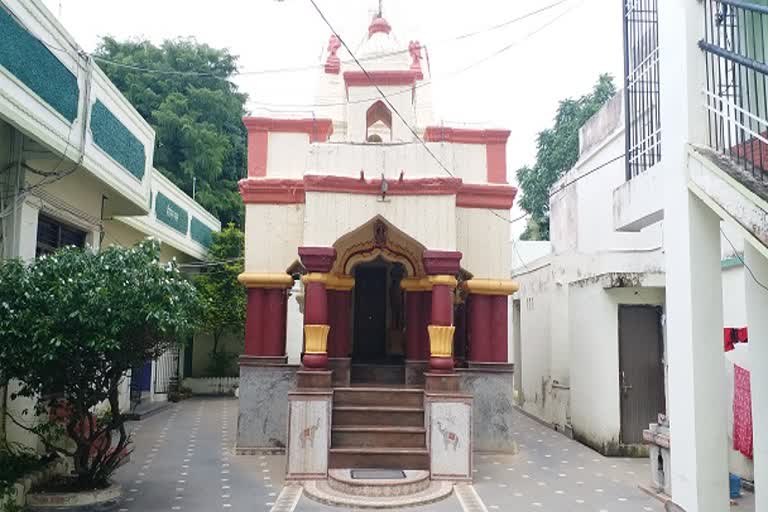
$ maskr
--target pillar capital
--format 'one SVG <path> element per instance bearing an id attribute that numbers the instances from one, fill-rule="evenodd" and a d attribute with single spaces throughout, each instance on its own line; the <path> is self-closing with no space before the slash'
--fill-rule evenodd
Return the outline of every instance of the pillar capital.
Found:
<path id="1" fill-rule="evenodd" d="M 273 289 L 277 288 L 281 289 L 290 288 L 293 286 L 293 278 L 289 275 L 285 273 L 263 273 L 243 272 L 238 277 L 238 281 L 248 288 L 258 288 Z"/>
<path id="2" fill-rule="evenodd" d="M 428 282 L 433 286 L 447 286 L 454 289 L 457 285 L 457 279 L 451 275 L 432 275 L 428 277 Z"/>
<path id="3" fill-rule="evenodd" d="M 458 273 L 460 269 L 460 261 L 462 257 L 462 253 L 458 251 L 425 250 L 422 257 L 426 273 L 430 275 L 437 275 L 441 274 L 454 275 Z"/>
<path id="4" fill-rule="evenodd" d="M 328 290 L 339 291 L 349 291 L 353 289 L 355 285 L 355 278 L 347 275 L 329 274 L 326 281 L 326 287 Z"/>
<path id="5" fill-rule="evenodd" d="M 302 263 L 309 272 L 315 272 L 326 273 L 330 272 L 336 257 L 336 250 L 332 247 L 299 247 L 298 253 Z"/>
<path id="6" fill-rule="evenodd" d="M 519 286 L 515 281 L 504 279 L 470 279 L 462 283 L 462 289 L 470 294 L 481 295 L 510 295 L 518 291 Z"/>
<path id="7" fill-rule="evenodd" d="M 403 278 L 401 281 L 401 287 L 404 291 L 409 292 L 416 292 L 431 291 L 432 285 L 428 278 Z"/>

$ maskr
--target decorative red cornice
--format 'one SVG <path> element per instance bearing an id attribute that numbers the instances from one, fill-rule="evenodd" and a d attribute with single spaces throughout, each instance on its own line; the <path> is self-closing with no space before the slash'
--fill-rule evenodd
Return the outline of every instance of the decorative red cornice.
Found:
<path id="1" fill-rule="evenodd" d="M 348 177 L 317 175 L 305 175 L 304 180 L 305 190 L 317 192 L 340 192 L 373 195 L 381 195 L 382 179 L 364 180 Z M 387 180 L 387 195 L 395 196 L 410 195 L 455 195 L 463 182 L 460 178 L 436 177 L 434 178 L 426 178 L 402 180 Z"/>
<path id="2" fill-rule="evenodd" d="M 306 175 L 303 180 L 250 178 L 241 180 L 239 184 L 240 194 L 245 204 L 300 204 L 305 202 L 306 192 L 348 193 L 370 195 L 381 195 L 381 180 L 362 180 L 348 177 L 311 175 Z M 388 180 L 387 195 L 398 196 L 456 195 L 456 207 L 470 208 L 511 209 L 517 192 L 515 187 L 500 185 L 472 184 L 463 184 L 461 179 L 436 177 L 405 180 Z"/>
<path id="3" fill-rule="evenodd" d="M 359 86 L 370 86 L 374 85 L 383 86 L 396 86 L 413 85 L 418 80 L 423 80 L 423 73 L 419 70 L 410 70 L 391 70 L 369 71 L 367 74 L 361 71 L 345 71 L 343 75 L 346 87 Z"/>
<path id="4" fill-rule="evenodd" d="M 304 181 L 302 180 L 280 179 L 244 179 L 239 181 L 239 188 L 242 199 L 245 204 L 301 204 L 305 202 Z"/>
<path id="5" fill-rule="evenodd" d="M 255 131 L 270 132 L 305 133 L 309 135 L 311 142 L 324 142 L 328 140 L 333 131 L 333 127 L 332 120 L 327 118 L 313 119 L 314 118 L 294 119 L 287 119 L 256 117 L 244 117 L 243 122 L 249 132 Z"/>
<path id="6" fill-rule="evenodd" d="M 510 130 L 484 129 L 470 129 L 435 126 L 430 126 L 425 129 L 424 140 L 428 142 L 445 142 L 471 144 L 506 144 L 508 138 L 510 134 Z"/>
<path id="7" fill-rule="evenodd" d="M 460 261 L 462 257 L 462 253 L 458 251 L 425 250 L 423 253 L 423 261 L 426 273 L 429 275 L 454 275 L 458 273 L 460 269 Z"/>
<path id="8" fill-rule="evenodd" d="M 458 191 L 456 198 L 456 206 L 466 208 L 479 208 L 502 209 L 506 210 L 512 208 L 517 192 L 517 188 L 511 186 L 497 185 L 473 184 L 463 184 Z"/>
<path id="9" fill-rule="evenodd" d="M 302 263 L 309 272 L 315 272 L 326 273 L 330 272 L 336 257 L 336 250 L 331 247 L 305 247 L 298 247 L 298 253 Z"/>

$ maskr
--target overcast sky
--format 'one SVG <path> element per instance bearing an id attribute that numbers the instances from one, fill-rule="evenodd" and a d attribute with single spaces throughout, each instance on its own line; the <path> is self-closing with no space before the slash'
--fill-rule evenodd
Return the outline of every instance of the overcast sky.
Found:
<path id="1" fill-rule="evenodd" d="M 485 0 L 459 1 L 437 0 L 384 0 L 384 15 L 392 26 L 394 35 L 405 45 L 414 38 L 427 46 L 432 74 L 436 118 L 449 122 L 479 123 L 512 130 L 508 146 L 509 178 L 514 182 L 514 169 L 535 160 L 535 134 L 551 124 L 559 99 L 587 93 L 601 72 L 611 73 L 621 84 L 622 62 L 621 0 L 567 0 L 561 5 L 503 28 L 458 41 L 450 41 L 454 36 L 486 28 L 553 3 L 557 0 Z M 86 51 L 92 51 L 103 34 L 121 38 L 145 37 L 155 42 L 180 36 L 191 36 L 214 47 L 225 47 L 239 56 L 243 72 L 317 64 L 331 32 L 307 0 L 128 0 L 43 0 Z M 250 97 L 252 111 L 263 103 L 279 105 L 313 103 L 316 71 L 240 76 L 236 81 Z M 354 48 L 367 33 L 370 12 L 378 5 L 378 0 L 315 0 L 338 31 Z M 451 73 L 488 57 L 509 44 L 512 48 L 461 74 Z M 297 106 L 278 109 L 301 110 Z"/>

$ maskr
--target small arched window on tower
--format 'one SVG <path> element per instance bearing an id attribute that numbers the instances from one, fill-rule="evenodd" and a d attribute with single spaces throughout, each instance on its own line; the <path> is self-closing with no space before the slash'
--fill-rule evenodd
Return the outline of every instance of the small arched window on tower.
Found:
<path id="1" fill-rule="evenodd" d="M 391 112 L 383 102 L 380 100 L 374 103 L 366 112 L 366 141 L 376 143 L 392 140 L 392 116 Z"/>

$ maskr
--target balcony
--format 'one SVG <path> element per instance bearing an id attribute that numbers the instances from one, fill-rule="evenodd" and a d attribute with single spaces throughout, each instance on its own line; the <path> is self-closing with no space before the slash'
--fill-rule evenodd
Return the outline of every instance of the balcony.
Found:
<path id="1" fill-rule="evenodd" d="M 719 167 L 743 186 L 768 201 L 768 48 L 768 7 L 740 0 L 708 0 L 704 2 L 705 18 L 704 36 L 699 42 L 699 47 L 705 52 L 706 68 L 705 106 L 707 111 L 708 147 L 720 156 Z M 713 154 L 703 150 L 703 155 L 716 159 Z"/>

